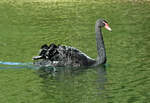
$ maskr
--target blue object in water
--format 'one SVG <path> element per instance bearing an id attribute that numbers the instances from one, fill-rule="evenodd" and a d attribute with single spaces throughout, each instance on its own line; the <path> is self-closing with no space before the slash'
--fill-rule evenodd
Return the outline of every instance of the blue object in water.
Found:
<path id="1" fill-rule="evenodd" d="M 23 69 L 23 68 L 38 69 L 39 68 L 32 65 L 32 63 L 21 63 L 21 62 L 4 62 L 4 61 L 0 61 L 0 65 L 8 65 L 7 67 L 2 67 L 2 66 L 0 66 L 0 69 Z M 9 66 L 9 67 L 8 67 Z"/>
<path id="2" fill-rule="evenodd" d="M 28 65 L 33 63 L 27 63 L 15 62 L 8 62 L 0 61 L 0 64 L 5 65 Z"/>

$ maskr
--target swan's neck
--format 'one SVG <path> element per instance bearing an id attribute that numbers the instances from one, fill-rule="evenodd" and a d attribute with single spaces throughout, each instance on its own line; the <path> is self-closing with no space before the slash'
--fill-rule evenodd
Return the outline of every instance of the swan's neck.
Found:
<path id="1" fill-rule="evenodd" d="M 106 61 L 106 55 L 104 43 L 102 33 L 101 27 L 100 29 L 96 24 L 95 30 L 96 34 L 96 42 L 97 46 L 98 56 L 96 61 L 97 63 L 95 64 L 104 64 Z"/>

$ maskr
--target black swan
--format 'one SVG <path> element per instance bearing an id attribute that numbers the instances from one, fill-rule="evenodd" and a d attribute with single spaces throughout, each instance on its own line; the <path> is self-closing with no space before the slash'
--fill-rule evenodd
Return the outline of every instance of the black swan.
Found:
<path id="1" fill-rule="evenodd" d="M 96 22 L 95 27 L 96 36 L 96 40 L 98 55 L 97 59 L 93 59 L 88 56 L 84 53 L 77 49 L 73 47 L 67 46 L 57 45 L 53 44 L 53 43 L 49 46 L 45 44 L 42 46 L 41 47 L 40 51 L 39 56 L 36 56 L 32 58 L 34 61 L 33 65 L 34 64 L 40 66 L 46 66 L 63 67 L 82 67 L 97 66 L 97 65 L 106 63 L 106 55 L 104 43 L 103 39 L 102 32 L 101 28 L 104 27 L 108 30 L 111 31 L 111 29 L 108 25 L 106 20 L 102 19 L 98 19 Z"/>

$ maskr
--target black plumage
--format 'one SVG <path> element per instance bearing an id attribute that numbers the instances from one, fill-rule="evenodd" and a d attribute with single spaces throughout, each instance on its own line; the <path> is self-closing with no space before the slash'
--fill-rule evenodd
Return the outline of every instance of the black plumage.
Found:
<path id="1" fill-rule="evenodd" d="M 111 29 L 108 25 L 106 21 L 103 19 L 98 19 L 96 22 L 95 28 L 96 36 L 96 40 L 98 55 L 97 59 L 93 59 L 86 55 L 86 54 L 75 48 L 74 47 L 66 46 L 57 45 L 53 43 L 49 45 L 49 46 L 45 44 L 41 46 L 40 52 L 38 56 L 33 57 L 33 60 L 38 60 L 34 62 L 35 65 L 44 66 L 59 66 L 66 67 L 64 66 L 75 67 L 80 67 L 85 66 L 83 67 L 91 66 L 95 66 L 100 64 L 104 64 L 106 61 L 106 55 L 104 43 L 102 34 L 101 29 L 101 27 L 105 27 L 107 29 L 111 31 Z"/>

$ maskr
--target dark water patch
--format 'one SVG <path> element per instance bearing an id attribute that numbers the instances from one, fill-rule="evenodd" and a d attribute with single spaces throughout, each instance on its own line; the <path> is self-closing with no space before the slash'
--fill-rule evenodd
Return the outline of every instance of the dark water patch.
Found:
<path id="1" fill-rule="evenodd" d="M 86 69 L 72 68 L 55 68 L 57 69 L 57 73 L 56 71 L 54 76 L 54 74 L 51 74 L 51 76 L 43 77 L 45 78 L 43 81 L 44 85 L 43 86 L 43 91 L 44 91 L 48 94 L 44 96 L 45 100 L 43 99 L 44 102 L 49 102 L 47 101 L 54 102 L 70 102 L 68 101 L 77 102 L 95 102 L 98 100 L 103 100 L 104 92 L 103 92 L 105 89 L 104 84 L 105 86 L 106 79 L 105 74 L 106 76 L 106 71 L 104 66 L 98 66 L 100 67 Z M 91 73 L 93 73 L 95 74 L 93 77 Z M 83 79 L 79 78 L 81 77 L 85 79 Z M 91 99 L 94 98 L 96 99 Z M 42 69 L 44 69 L 43 67 Z"/>

